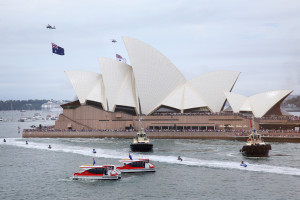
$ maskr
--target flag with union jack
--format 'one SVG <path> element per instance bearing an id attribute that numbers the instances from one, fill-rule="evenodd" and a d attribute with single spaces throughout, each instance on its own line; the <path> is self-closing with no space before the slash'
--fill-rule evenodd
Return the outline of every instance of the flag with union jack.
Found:
<path id="1" fill-rule="evenodd" d="M 54 53 L 60 55 L 65 55 L 64 52 L 64 48 L 61 47 L 53 43 L 52 44 L 52 53 Z"/>
<path id="2" fill-rule="evenodd" d="M 122 61 L 122 62 L 126 63 L 126 59 L 121 56 L 122 55 L 116 54 L 116 57 L 118 61 Z"/>

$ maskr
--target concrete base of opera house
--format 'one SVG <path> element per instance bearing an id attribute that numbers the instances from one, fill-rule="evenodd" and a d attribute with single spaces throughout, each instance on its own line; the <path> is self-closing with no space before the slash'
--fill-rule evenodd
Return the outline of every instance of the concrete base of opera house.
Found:
<path id="1" fill-rule="evenodd" d="M 204 131 L 229 132 L 247 132 L 250 128 L 250 117 L 242 114 L 222 112 L 223 113 L 176 113 L 156 114 L 144 116 L 141 116 L 142 120 L 142 127 L 146 130 L 167 132 L 170 131 L 193 131 L 200 132 Z M 55 123 L 54 130 L 66 130 L 70 129 L 77 130 L 114 130 L 125 131 L 133 129 L 137 130 L 141 127 L 140 117 L 122 112 L 109 112 L 90 105 L 81 105 L 73 108 L 64 108 L 63 113 L 59 115 L 59 119 Z M 280 131 L 299 131 L 300 123 L 300 118 L 293 116 L 278 116 L 276 117 L 271 117 L 255 118 L 253 121 L 253 128 L 257 130 L 273 131 L 271 130 Z"/>
<path id="2" fill-rule="evenodd" d="M 31 130 L 27 130 L 22 133 L 23 138 L 123 138 L 132 139 L 136 134 L 136 132 L 123 132 L 101 131 L 43 131 Z M 232 132 L 147 132 L 147 136 L 152 139 L 214 139 L 229 140 L 246 141 L 249 136 L 240 136 L 236 133 Z M 278 133 L 268 133 L 268 136 L 262 136 L 263 140 L 267 142 L 285 142 L 300 143 L 300 135 L 296 134 L 292 134 L 278 135 Z"/>

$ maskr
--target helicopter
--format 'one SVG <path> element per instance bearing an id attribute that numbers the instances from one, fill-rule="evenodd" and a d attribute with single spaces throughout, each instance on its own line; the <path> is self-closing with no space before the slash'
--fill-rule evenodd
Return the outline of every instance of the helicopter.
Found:
<path id="1" fill-rule="evenodd" d="M 56 29 L 55 26 L 52 26 L 48 24 L 46 27 L 46 28 L 51 29 Z"/>
<path id="2" fill-rule="evenodd" d="M 116 41 L 118 40 L 112 39 L 110 40 L 114 43 L 118 42 Z"/>

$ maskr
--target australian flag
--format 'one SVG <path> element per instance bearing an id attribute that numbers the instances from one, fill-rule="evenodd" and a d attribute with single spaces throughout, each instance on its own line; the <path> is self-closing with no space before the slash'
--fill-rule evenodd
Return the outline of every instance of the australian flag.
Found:
<path id="1" fill-rule="evenodd" d="M 54 53 L 60 55 L 64 55 L 64 48 L 60 47 L 57 45 L 53 43 L 52 44 L 52 53 Z"/>
<path id="2" fill-rule="evenodd" d="M 122 55 L 116 54 L 116 57 L 118 61 L 121 61 L 125 63 L 127 62 L 126 59 L 121 56 Z"/>

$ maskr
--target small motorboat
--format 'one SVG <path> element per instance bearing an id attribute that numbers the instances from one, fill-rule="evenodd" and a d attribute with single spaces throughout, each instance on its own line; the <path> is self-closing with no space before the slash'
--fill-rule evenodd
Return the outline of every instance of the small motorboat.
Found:
<path id="1" fill-rule="evenodd" d="M 123 166 L 117 167 L 117 169 L 123 173 L 124 172 L 155 172 L 155 165 L 149 162 L 149 159 L 141 159 L 135 160 L 127 159 L 123 159 L 119 162 L 123 163 Z"/>
<path id="2" fill-rule="evenodd" d="M 96 153 L 96 151 L 97 150 L 93 149 L 92 153 Z"/>
<path id="3" fill-rule="evenodd" d="M 83 179 L 105 180 L 116 180 L 121 178 L 121 172 L 113 165 L 83 165 L 81 166 L 80 167 L 80 171 L 76 173 L 74 173 L 73 178 L 74 180 Z"/>
<path id="4" fill-rule="evenodd" d="M 148 152 L 153 150 L 153 144 L 151 144 L 149 138 L 147 138 L 146 134 L 142 128 L 141 129 L 141 130 L 137 132 L 136 136 L 133 139 L 133 141 L 130 146 L 131 150 L 131 151 L 136 152 Z"/>

